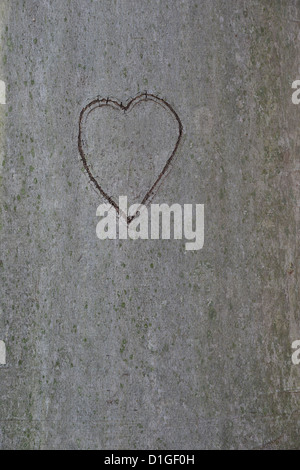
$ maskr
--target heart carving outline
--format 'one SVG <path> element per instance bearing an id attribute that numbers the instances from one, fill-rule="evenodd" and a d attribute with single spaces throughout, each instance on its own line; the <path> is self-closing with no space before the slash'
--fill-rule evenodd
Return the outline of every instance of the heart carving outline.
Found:
<path id="1" fill-rule="evenodd" d="M 84 149 L 83 132 L 83 125 L 86 121 L 90 113 L 99 108 L 108 106 L 129 113 L 133 108 L 135 106 L 144 101 L 152 101 L 160 105 L 174 116 L 178 124 L 178 137 L 172 152 L 168 158 L 162 170 L 155 181 L 145 195 L 140 205 L 146 204 L 154 193 L 155 189 L 157 188 L 158 184 L 166 173 L 178 149 L 182 136 L 183 130 L 183 126 L 178 115 L 172 106 L 165 100 L 155 95 L 145 92 L 147 93 L 142 93 L 133 98 L 124 106 L 123 103 L 113 99 L 97 98 L 88 103 L 81 111 L 79 121 L 78 147 L 81 159 L 84 167 L 91 181 L 94 185 L 99 193 L 115 208 L 116 212 L 120 215 L 120 207 L 104 190 L 93 175 L 88 165 Z M 127 218 L 127 225 L 138 215 L 136 214 Z"/>

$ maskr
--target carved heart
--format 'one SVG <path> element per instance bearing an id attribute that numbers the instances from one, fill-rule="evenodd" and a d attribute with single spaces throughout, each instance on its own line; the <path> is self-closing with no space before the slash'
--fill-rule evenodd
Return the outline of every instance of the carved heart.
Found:
<path id="1" fill-rule="evenodd" d="M 102 188 L 104 183 L 100 184 L 97 179 L 99 177 L 94 175 L 88 163 L 87 152 L 85 149 L 86 143 L 84 135 L 84 126 L 86 125 L 88 117 L 98 109 L 107 110 L 108 108 L 123 112 L 127 116 L 134 108 L 142 103 L 154 103 L 160 106 L 174 118 L 178 125 L 178 133 L 176 136 L 176 143 L 169 153 L 161 170 L 156 178 L 144 192 L 145 194 L 140 204 L 146 204 L 150 199 L 158 185 L 158 184 L 166 173 L 170 164 L 174 157 L 179 145 L 182 135 L 183 127 L 178 115 L 171 105 L 164 100 L 152 94 L 143 93 L 130 100 L 127 105 L 124 105 L 120 102 L 110 99 L 95 99 L 83 108 L 80 114 L 79 125 L 78 146 L 83 165 L 91 181 L 97 190 L 116 210 L 119 215 L 120 213 L 120 208 L 111 195 L 109 195 L 107 189 Z M 128 225 L 136 216 L 136 215 L 127 218 Z"/>

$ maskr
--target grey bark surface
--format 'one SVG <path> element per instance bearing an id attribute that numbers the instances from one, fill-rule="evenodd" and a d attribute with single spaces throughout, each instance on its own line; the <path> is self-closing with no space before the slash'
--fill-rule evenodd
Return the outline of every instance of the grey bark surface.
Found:
<path id="1" fill-rule="evenodd" d="M 1 294 L 0 337 L 7 347 L 7 366 L 0 366 L 0 449 L 209 449 L 300 448 L 300 367 L 291 363 L 291 343 L 300 338 L 299 312 L 299 208 L 300 203 L 299 108 L 291 103 L 291 83 L 299 77 L 300 2 L 291 0 L 150 0 L 25 0 L 1 0 L 0 77 L 7 85 L 7 105 L 1 105 Z M 179 115 L 183 125 L 184 135 L 170 169 L 152 200 L 156 203 L 205 204 L 205 243 L 202 251 L 186 252 L 184 240 L 99 240 L 96 236 L 96 207 L 105 201 L 96 193 L 83 169 L 78 150 L 78 122 L 81 109 L 95 97 L 112 97 L 124 103 L 145 90 L 166 99 Z M 144 108 L 136 108 L 137 116 L 124 120 L 99 117 L 89 132 L 97 176 L 106 175 L 108 187 L 120 191 L 138 199 L 150 182 L 163 160 L 149 161 L 145 167 L 134 159 L 141 147 L 164 157 L 173 145 L 174 131 L 166 116 L 157 119 Z M 121 170 L 111 166 L 112 157 L 122 162 Z"/>

